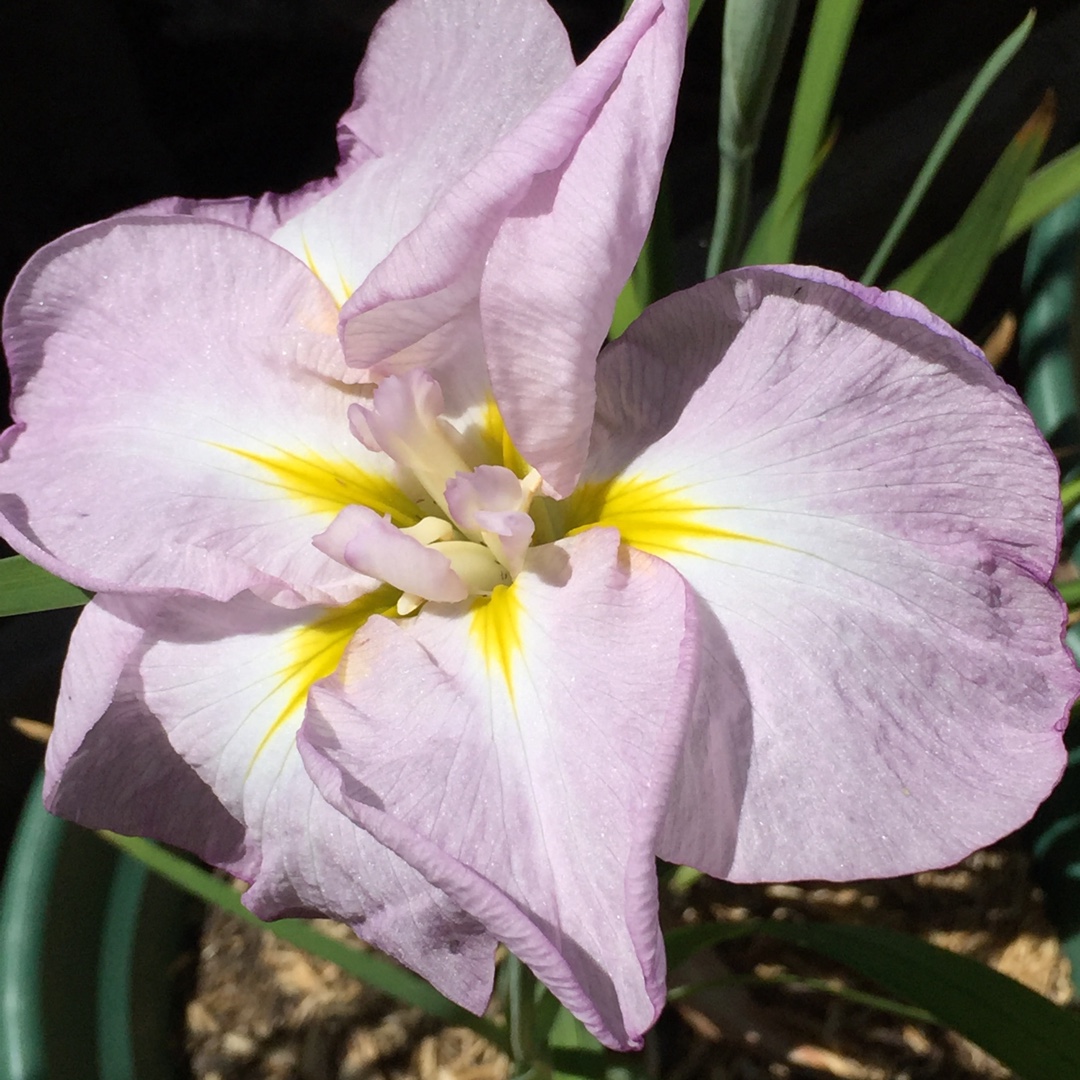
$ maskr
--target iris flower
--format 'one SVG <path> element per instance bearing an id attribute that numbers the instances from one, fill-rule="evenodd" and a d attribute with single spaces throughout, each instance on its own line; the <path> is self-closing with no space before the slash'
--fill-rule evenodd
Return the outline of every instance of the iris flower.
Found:
<path id="1" fill-rule="evenodd" d="M 636 1048 L 665 1000 L 655 865 L 657 856 L 736 881 L 885 875 L 949 863 L 1026 820 L 1063 768 L 1062 726 L 1079 681 L 1062 643 L 1063 606 L 1048 586 L 1060 530 L 1056 465 L 1020 402 L 971 344 L 911 299 L 854 285 L 829 272 L 789 267 L 737 270 L 653 305 L 618 341 L 603 345 L 616 297 L 644 239 L 670 134 L 685 31 L 685 1 L 643 0 L 587 60 L 575 68 L 563 28 L 543 0 L 400 0 L 378 24 L 341 127 L 339 172 L 290 196 L 211 202 L 167 200 L 69 234 L 37 253 L 16 282 L 4 315 L 15 423 L 2 437 L 2 535 L 25 556 L 96 594 L 74 630 L 47 760 L 47 806 L 86 825 L 151 836 L 186 848 L 251 883 L 244 900 L 261 917 L 331 914 L 474 1011 L 490 996 L 496 941 L 504 942 L 609 1047 Z"/>

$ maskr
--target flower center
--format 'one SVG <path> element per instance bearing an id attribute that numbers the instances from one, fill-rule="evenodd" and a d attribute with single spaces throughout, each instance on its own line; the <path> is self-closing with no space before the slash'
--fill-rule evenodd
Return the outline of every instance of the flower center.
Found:
<path id="1" fill-rule="evenodd" d="M 326 530 L 313 539 L 316 546 L 327 555 L 361 573 L 401 589 L 398 612 L 407 615 L 425 601 L 456 602 L 473 595 L 489 596 L 497 586 L 508 584 L 522 571 L 536 525 L 529 511 L 542 481 L 534 469 L 522 479 L 504 465 L 468 464 L 472 455 L 463 436 L 443 416 L 444 401 L 438 382 L 421 369 L 387 377 L 377 386 L 370 405 L 353 404 L 348 412 L 352 432 L 369 451 L 388 455 L 397 464 L 403 484 L 415 491 L 415 502 L 425 515 L 417 524 L 401 529 L 369 507 L 355 503 L 344 508 Z"/>

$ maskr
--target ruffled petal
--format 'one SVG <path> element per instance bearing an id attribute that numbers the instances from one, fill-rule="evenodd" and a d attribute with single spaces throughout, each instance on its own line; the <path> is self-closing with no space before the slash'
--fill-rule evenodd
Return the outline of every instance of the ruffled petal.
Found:
<path id="1" fill-rule="evenodd" d="M 89 606 L 74 636 L 48 767 L 47 788 L 50 807 L 89 825 L 153 836 L 182 846 L 253 881 L 244 902 L 262 918 L 326 914 L 351 923 L 361 936 L 410 966 L 463 1006 L 480 1011 L 489 998 L 494 968 L 494 942 L 482 926 L 402 860 L 325 802 L 306 774 L 294 744 L 309 684 L 332 669 L 351 635 L 378 604 L 372 597 L 351 608 L 283 611 L 246 594 L 226 604 L 187 598 L 163 602 L 112 597 Z"/>
<path id="2" fill-rule="evenodd" d="M 12 373 L 14 426 L 0 438 L 0 531 L 17 550 L 71 581 L 97 591 L 185 590 L 224 600 L 247 588 L 284 604 L 346 601 L 373 584 L 315 549 L 310 541 L 350 501 L 369 505 L 406 526 L 416 521 L 415 510 L 388 478 L 389 462 L 365 450 L 349 433 L 346 410 L 356 396 L 312 373 L 322 357 L 339 357 L 334 303 L 313 275 L 287 253 L 255 235 L 211 222 L 127 218 L 81 229 L 44 248 L 23 270 L 6 304 L 4 338 Z"/>
<path id="3" fill-rule="evenodd" d="M 353 643 L 337 675 L 314 687 L 299 744 L 309 771 L 326 798 L 416 867 L 500 939 L 605 1043 L 620 1048 L 638 1046 L 664 1002 L 663 952 L 659 934 L 654 858 L 655 835 L 679 752 L 697 670 L 694 610 L 681 580 L 662 561 L 620 548 L 615 533 L 602 530 L 535 550 L 514 585 L 471 609 L 425 609 L 412 621 L 372 619 Z"/>
<path id="4" fill-rule="evenodd" d="M 357 290 L 341 311 L 347 361 L 379 378 L 433 355 L 432 338 L 451 349 L 443 330 L 451 324 L 462 341 L 472 338 L 467 329 L 480 319 L 496 397 L 516 445 L 556 490 L 571 487 L 585 455 L 593 400 L 592 370 L 617 294 L 628 275 L 647 228 L 670 128 L 685 31 L 684 1 L 638 0 L 628 16 L 594 53 L 446 193 Z M 537 411 L 538 386 L 546 409 Z"/>
<path id="5" fill-rule="evenodd" d="M 227 811 L 208 786 L 171 746 L 161 725 L 146 715 L 129 663 L 142 645 L 143 628 L 125 618 L 126 609 L 109 598 L 97 597 L 84 609 L 73 633 L 63 673 L 53 732 L 46 750 L 45 804 L 50 811 L 90 828 L 142 835 L 195 852 L 202 859 L 249 881 L 259 870 L 259 851 L 246 840 L 243 825 Z"/>
<path id="6" fill-rule="evenodd" d="M 1080 680 L 1062 641 L 1063 606 L 1047 584 L 1056 559 L 1060 514 L 1055 461 L 1019 400 L 968 343 L 910 299 L 863 289 L 824 271 L 738 270 L 655 305 L 600 358 L 600 410 L 582 517 L 620 528 L 624 540 L 668 559 L 708 603 L 726 640 L 701 687 L 691 742 L 658 854 L 735 880 L 857 877 L 894 874 L 949 863 L 1025 822 L 1056 780 L 1064 763 L 1060 732 Z"/>
<path id="7" fill-rule="evenodd" d="M 307 262 L 342 304 L 401 239 L 417 226 L 437 200 L 572 71 L 573 60 L 565 30 L 551 8 L 540 0 L 515 0 L 494 4 L 487 0 L 401 0 L 388 10 L 374 30 L 364 62 L 357 73 L 354 103 L 339 124 L 339 138 L 349 170 L 335 186 L 288 218 L 271 238 Z"/>

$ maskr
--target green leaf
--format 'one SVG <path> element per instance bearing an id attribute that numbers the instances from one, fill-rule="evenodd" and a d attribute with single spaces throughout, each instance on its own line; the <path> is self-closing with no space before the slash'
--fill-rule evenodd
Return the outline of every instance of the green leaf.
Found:
<path id="1" fill-rule="evenodd" d="M 637 273 L 637 266 L 617 298 L 609 334 L 611 340 L 620 337 L 643 311 L 648 302 L 643 294 L 642 283 L 642 276 Z M 638 266 L 642 265 L 639 258 Z M 643 258 L 646 253 L 643 248 Z"/>
<path id="2" fill-rule="evenodd" d="M 1066 605 L 1072 610 L 1080 605 L 1080 580 L 1065 581 L 1058 582 L 1056 586 Z"/>
<path id="3" fill-rule="evenodd" d="M 998 251 L 1002 250 L 1054 209 L 1080 193 L 1080 146 L 1076 146 L 1061 154 L 1039 169 L 1029 177 L 1007 221 L 999 242 Z"/>
<path id="4" fill-rule="evenodd" d="M 553 1080 L 574 1080 L 579 1077 L 588 1080 L 646 1080 L 647 1072 L 643 1054 L 620 1054 L 605 1050 L 594 1036 L 587 1031 L 582 1023 L 561 1006 L 551 1026 L 549 1040 L 551 1060 L 555 1071 Z"/>
<path id="5" fill-rule="evenodd" d="M 781 973 L 768 976 L 747 975 L 712 979 L 670 988 L 668 995 L 668 1002 L 681 1000 L 709 987 L 744 986 L 779 987 L 791 986 L 801 991 L 819 992 L 851 1003 L 865 1006 L 920 1022 L 935 1023 L 934 1017 L 925 1010 L 876 995 L 856 990 L 829 980 L 813 978 L 791 973 Z"/>
<path id="6" fill-rule="evenodd" d="M 760 920 L 746 920 L 738 922 L 708 923 L 677 927 L 664 935 L 668 970 L 673 972 L 685 961 L 700 951 L 718 944 L 744 937 L 759 930 L 761 926 Z"/>
<path id="7" fill-rule="evenodd" d="M 704 0 L 689 0 L 688 11 L 688 32 L 692 29 L 701 10 L 704 4 Z M 629 9 L 633 0 L 624 0 L 620 18 L 624 17 Z"/>
<path id="8" fill-rule="evenodd" d="M 1065 482 L 1061 485 L 1061 499 L 1063 506 L 1063 511 L 1067 512 L 1080 502 L 1080 478 L 1075 478 Z"/>
<path id="9" fill-rule="evenodd" d="M 14 556 L 0 559 L 0 616 L 6 616 L 80 606 L 85 605 L 91 597 L 89 593 L 60 579 L 21 556 Z"/>
<path id="10" fill-rule="evenodd" d="M 794 219 L 797 214 L 801 214 L 801 200 L 833 149 L 838 138 L 839 130 L 838 125 L 833 125 L 814 158 L 809 164 L 807 173 L 798 187 L 785 204 L 779 204 L 779 194 L 773 196 L 762 215 L 741 257 L 740 265 L 749 266 L 775 262 L 770 256 L 771 235 L 776 228 Z"/>
<path id="11" fill-rule="evenodd" d="M 996 253 L 1002 252 L 1016 239 L 1049 213 L 1076 195 L 1080 194 L 1080 144 L 1063 153 L 1033 173 L 1026 181 L 1019 197 L 1010 213 L 996 247 Z M 952 237 L 952 232 L 938 241 L 891 283 L 890 288 L 900 288 L 898 284 L 910 275 L 913 280 L 918 280 L 939 256 Z"/>
<path id="12" fill-rule="evenodd" d="M 762 255 L 760 261 L 775 263 L 791 262 L 800 229 L 808 179 L 812 174 L 811 165 L 820 152 L 839 77 L 862 0 L 818 0 L 801 71 L 789 125 L 776 196 L 776 204 L 791 210 L 776 216 L 767 235 L 761 241 Z"/>
<path id="13" fill-rule="evenodd" d="M 572 1047 L 552 1047 L 550 1051 L 551 1062 L 556 1076 L 563 1078 L 580 1077 L 589 1080 L 619 1080 L 612 1076 L 612 1062 L 615 1057 L 611 1052 L 604 1050 L 595 1050 Z"/>
<path id="14" fill-rule="evenodd" d="M 1048 92 L 1039 107 L 1006 148 L 954 229 L 948 237 L 900 275 L 890 286 L 919 299 L 947 321 L 956 322 L 966 313 L 997 251 L 1006 223 L 1018 200 L 1022 189 L 1042 150 L 1054 120 L 1054 97 Z"/>
<path id="15" fill-rule="evenodd" d="M 771 920 L 757 924 L 761 932 L 830 957 L 874 981 L 890 992 L 928 1011 L 935 1019 L 982 1047 L 1025 1080 L 1076 1080 L 1080 1075 L 1080 1018 L 978 961 L 949 952 L 906 934 L 879 927 L 816 923 L 796 924 Z"/>
<path id="16" fill-rule="evenodd" d="M 263 922 L 242 906 L 239 894 L 226 882 L 191 862 L 146 839 L 119 835 L 103 831 L 100 835 L 160 875 L 196 897 L 252 924 L 260 926 L 311 954 L 332 962 L 361 981 L 448 1024 L 470 1028 L 502 1050 L 509 1049 L 505 1030 L 449 1001 L 423 979 L 373 952 L 358 949 L 323 934 L 307 922 L 293 919 Z"/>
<path id="17" fill-rule="evenodd" d="M 873 283 L 891 254 L 939 169 L 982 98 L 1028 37 L 1036 16 L 1033 9 L 1018 27 L 994 52 L 981 69 L 949 119 L 916 178 L 897 215 L 870 261 L 861 279 L 862 283 L 868 285 Z"/>
<path id="18" fill-rule="evenodd" d="M 548 1044 L 552 1049 L 557 1048 L 568 1050 L 583 1050 L 595 1052 L 601 1061 L 603 1057 L 603 1049 L 597 1040 L 584 1027 L 579 1020 L 567 1011 L 564 1007 L 560 1007 L 553 1019 L 548 1036 Z M 555 1080 L 570 1080 L 578 1076 L 595 1077 L 595 1072 L 580 1073 L 572 1067 L 569 1069 L 557 1068 L 554 1074 Z M 585 1059 L 593 1069 L 596 1065 L 590 1059 Z M 599 1074 L 603 1077 L 606 1061 Z"/>

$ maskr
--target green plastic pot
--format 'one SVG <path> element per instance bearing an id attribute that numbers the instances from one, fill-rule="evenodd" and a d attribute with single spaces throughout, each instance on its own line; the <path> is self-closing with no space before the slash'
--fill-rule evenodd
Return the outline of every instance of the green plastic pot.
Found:
<path id="1" fill-rule="evenodd" d="M 52 816 L 42 807 L 40 774 L 24 806 L 0 890 L 0 1080 L 172 1080 L 186 1073 L 181 1034 L 182 998 L 179 992 L 184 952 L 194 944 L 198 904 L 92 833 Z"/>

